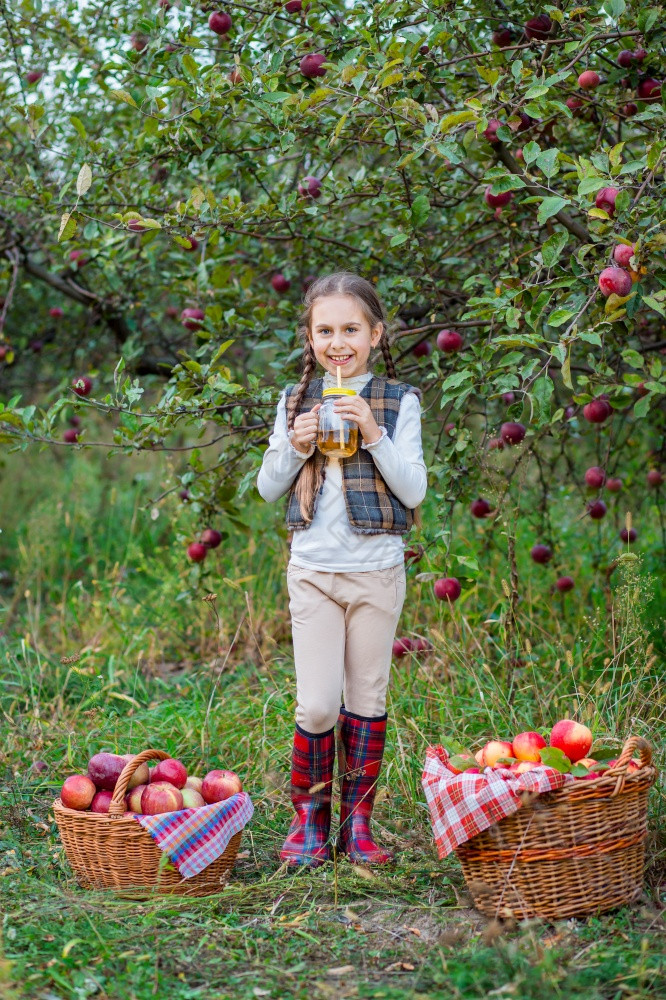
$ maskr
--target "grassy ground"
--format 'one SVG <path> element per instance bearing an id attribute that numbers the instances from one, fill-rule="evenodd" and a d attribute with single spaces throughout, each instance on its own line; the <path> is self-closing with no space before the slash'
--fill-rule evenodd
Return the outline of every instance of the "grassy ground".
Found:
<path id="1" fill-rule="evenodd" d="M 294 691 L 284 570 L 288 553 L 279 510 L 247 499 L 241 515 L 252 531 L 238 532 L 199 570 L 188 567 L 180 539 L 193 538 L 196 511 L 171 499 L 161 507 L 152 502 L 164 487 L 156 457 L 129 462 L 60 453 L 31 459 L 10 455 L 0 486 L 0 661 L 1 665 L 0 996 L 9 1000 L 92 997 L 119 998 L 402 997 L 630 998 L 656 998 L 666 991 L 665 945 L 666 859 L 663 789 L 652 790 L 645 893 L 637 904 L 604 916 L 554 923 L 495 924 L 473 910 L 456 858 L 437 860 L 419 780 L 427 743 L 455 740 L 471 746 L 577 712 L 603 741 L 618 747 L 631 731 L 663 748 L 666 724 L 663 666 L 665 600 L 658 526 L 643 532 L 640 560 L 605 572 L 618 551 L 611 525 L 585 527 L 566 518 L 566 495 L 549 512 L 578 585 L 574 594 L 555 599 L 528 555 L 534 532 L 519 525 L 516 542 L 519 589 L 515 633 L 521 654 L 510 664 L 507 656 L 506 525 L 458 523 L 451 552 L 479 563 L 478 586 L 468 589 L 452 613 L 431 598 L 431 583 L 417 574 L 445 568 L 437 529 L 424 532 L 429 558 L 411 570 L 401 632 L 431 638 L 432 653 L 396 662 L 390 693 L 388 745 L 375 820 L 379 838 L 399 852 L 394 871 L 370 874 L 343 861 L 312 873 L 286 874 L 276 858 L 291 816 L 287 789 Z M 155 745 L 184 760 L 191 772 L 222 765 L 241 772 L 256 807 L 230 884 L 220 896 L 199 900 L 157 899 L 139 903 L 79 889 L 62 853 L 50 806 L 66 774 L 83 769 L 90 755 L 104 748 L 135 752 Z M 216 592 L 214 606 L 201 598 Z"/>

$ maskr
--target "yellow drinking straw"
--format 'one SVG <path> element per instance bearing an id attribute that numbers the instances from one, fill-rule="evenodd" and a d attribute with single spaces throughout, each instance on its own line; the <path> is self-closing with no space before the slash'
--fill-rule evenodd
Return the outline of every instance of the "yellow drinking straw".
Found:
<path id="1" fill-rule="evenodd" d="M 341 421 L 339 433 L 339 441 L 341 450 L 344 450 L 344 423 L 341 417 Z M 338 364 L 337 369 L 337 376 L 338 388 L 342 389 L 341 378 L 341 368 Z"/>

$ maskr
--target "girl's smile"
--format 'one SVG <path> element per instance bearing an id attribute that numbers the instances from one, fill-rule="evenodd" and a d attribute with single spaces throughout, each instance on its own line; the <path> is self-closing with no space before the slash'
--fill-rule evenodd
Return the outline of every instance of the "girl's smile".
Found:
<path id="1" fill-rule="evenodd" d="M 325 370 L 337 377 L 337 372 L 340 368 L 345 378 L 350 378 L 367 372 L 367 364 L 371 349 L 379 343 L 383 329 L 380 323 L 372 330 L 356 297 L 345 295 L 328 295 L 314 301 L 312 309 L 312 328 L 310 337 L 316 359 Z"/>

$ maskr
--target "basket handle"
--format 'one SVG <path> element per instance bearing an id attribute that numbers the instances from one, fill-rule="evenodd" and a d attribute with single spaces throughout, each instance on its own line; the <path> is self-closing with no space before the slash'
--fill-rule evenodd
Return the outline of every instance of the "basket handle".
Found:
<path id="1" fill-rule="evenodd" d="M 125 812 L 124 798 L 130 780 L 134 773 L 141 764 L 151 760 L 162 760 L 169 759 L 169 754 L 157 749 L 148 749 L 136 755 L 133 760 L 127 763 L 116 782 L 108 812 L 109 816 L 122 816 Z"/>
<path id="2" fill-rule="evenodd" d="M 638 749 L 642 767 L 649 767 L 652 763 L 652 749 L 650 744 L 643 737 L 637 736 L 630 736 L 626 741 L 616 764 L 606 773 L 610 776 L 616 777 L 617 779 L 614 791 L 610 794 L 614 796 L 620 793 L 624 787 L 627 769 L 629 763 Z"/>

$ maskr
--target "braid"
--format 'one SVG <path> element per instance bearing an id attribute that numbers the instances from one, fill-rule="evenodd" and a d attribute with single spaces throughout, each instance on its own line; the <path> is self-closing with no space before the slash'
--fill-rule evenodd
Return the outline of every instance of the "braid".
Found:
<path id="1" fill-rule="evenodd" d="M 316 369 L 316 359 L 312 345 L 309 339 L 306 339 L 303 356 L 303 373 L 296 389 L 291 395 L 289 402 L 288 418 L 287 422 L 288 430 L 293 429 L 295 417 L 299 409 L 302 400 L 307 390 L 310 380 Z"/>
<path id="2" fill-rule="evenodd" d="M 314 504 L 314 500 L 322 484 L 323 478 L 321 461 L 317 460 L 316 450 L 304 463 L 295 483 L 295 495 L 298 500 L 302 517 L 308 523 L 312 522 Z M 290 396 L 287 425 L 289 430 L 293 429 L 295 417 L 300 408 L 301 403 L 306 393 L 311 379 L 316 369 L 316 358 L 312 344 L 308 337 L 305 342 L 303 358 L 303 373 L 296 389 Z"/>
<path id="3" fill-rule="evenodd" d="M 389 377 L 393 379 L 397 378 L 395 367 L 392 357 L 386 331 L 386 326 L 384 326 L 379 344 L 384 359 L 386 371 Z"/>

